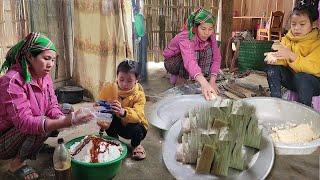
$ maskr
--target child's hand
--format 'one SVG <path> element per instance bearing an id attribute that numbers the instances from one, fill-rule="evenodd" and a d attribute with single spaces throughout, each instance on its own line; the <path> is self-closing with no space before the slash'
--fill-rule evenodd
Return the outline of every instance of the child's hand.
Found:
<path id="1" fill-rule="evenodd" d="M 275 53 L 276 52 L 268 52 L 270 53 L 266 53 L 266 57 L 264 61 L 268 64 L 275 64 L 276 63 L 278 59 L 282 59 L 278 57 Z"/>
<path id="2" fill-rule="evenodd" d="M 111 104 L 111 107 L 113 111 L 121 116 L 124 116 L 125 114 L 125 110 L 122 108 L 121 104 L 118 100 L 114 100 Z"/>
<path id="3" fill-rule="evenodd" d="M 279 42 L 274 42 L 271 48 L 276 51 L 278 51 L 280 49 L 286 47 L 278 41 Z"/>
<path id="4" fill-rule="evenodd" d="M 297 56 L 295 53 L 294 53 L 289 49 L 285 47 L 283 47 L 279 49 L 276 53 L 276 55 L 282 57 L 282 59 L 287 59 L 291 62 L 294 62 L 296 60 Z"/>

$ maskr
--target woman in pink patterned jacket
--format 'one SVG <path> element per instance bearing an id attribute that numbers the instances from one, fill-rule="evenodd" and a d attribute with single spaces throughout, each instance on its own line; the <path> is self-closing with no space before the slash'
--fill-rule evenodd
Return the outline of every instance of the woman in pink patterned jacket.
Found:
<path id="1" fill-rule="evenodd" d="M 184 30 L 176 35 L 170 42 L 163 52 L 165 59 L 164 64 L 166 69 L 171 75 L 170 81 L 174 84 L 178 84 L 184 81 L 184 79 L 190 78 L 196 80 L 201 86 L 202 93 L 207 100 L 212 96 L 210 95 L 219 93 L 216 84 L 216 78 L 220 68 L 221 56 L 214 33 L 215 17 L 206 9 L 201 8 L 189 15 L 187 26 Z M 206 78 L 211 78 L 208 82 Z"/>
<path id="2" fill-rule="evenodd" d="M 1 68 L 0 72 L 7 70 L 6 74 L 0 78 L 0 89 L 1 93 L 0 100 L 0 159 L 11 159 L 8 171 L 8 174 L 12 176 L 10 179 L 37 179 L 39 176 L 32 167 L 25 164 L 25 159 L 35 159 L 41 147 L 44 143 L 51 131 L 70 126 L 84 123 L 93 118 L 92 113 L 84 113 L 80 110 L 76 112 L 72 112 L 70 115 L 64 116 L 60 109 L 54 92 L 52 80 L 50 76 L 50 70 L 54 65 L 56 57 L 56 48 L 50 39 L 38 33 L 30 33 L 27 37 L 12 47 L 6 55 L 6 59 Z"/>

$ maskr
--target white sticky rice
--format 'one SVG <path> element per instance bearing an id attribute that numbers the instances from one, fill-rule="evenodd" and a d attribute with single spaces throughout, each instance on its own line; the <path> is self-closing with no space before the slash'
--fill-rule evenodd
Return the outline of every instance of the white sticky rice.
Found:
<path id="1" fill-rule="evenodd" d="M 75 142 L 74 144 L 70 146 L 70 151 L 72 156 L 75 160 L 89 163 L 92 162 L 91 157 L 91 152 L 90 152 L 93 147 L 93 142 L 91 138 L 97 138 L 99 137 L 91 136 L 87 136 L 79 142 Z M 121 156 L 122 150 L 121 144 L 117 145 L 112 144 L 108 143 L 111 141 L 107 140 L 106 140 L 99 143 L 99 152 L 97 156 L 98 160 L 98 163 L 109 162 L 116 159 Z M 81 147 L 80 152 L 79 150 Z M 78 153 L 75 152 L 79 151 Z"/>

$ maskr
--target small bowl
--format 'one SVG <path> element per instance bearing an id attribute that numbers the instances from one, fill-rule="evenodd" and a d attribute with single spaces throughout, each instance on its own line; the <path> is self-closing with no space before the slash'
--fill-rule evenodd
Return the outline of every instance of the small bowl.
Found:
<path id="1" fill-rule="evenodd" d="M 97 112 L 95 114 L 95 119 L 99 127 L 101 127 L 103 129 L 108 129 L 112 121 L 113 115 L 111 113 L 107 113 Z"/>

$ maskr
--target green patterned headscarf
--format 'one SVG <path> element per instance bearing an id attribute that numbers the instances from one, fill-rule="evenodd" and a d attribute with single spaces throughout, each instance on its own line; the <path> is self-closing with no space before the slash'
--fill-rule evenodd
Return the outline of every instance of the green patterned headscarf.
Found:
<path id="1" fill-rule="evenodd" d="M 7 54 L 5 58 L 6 59 L 4 63 L 2 65 L 0 71 L 1 72 L 8 70 L 11 66 L 17 63 L 21 64 L 22 70 L 22 75 L 26 82 L 30 82 L 31 80 L 31 75 L 28 68 L 27 57 L 27 53 L 31 53 L 32 56 L 36 56 L 42 52 L 46 50 L 52 50 L 56 52 L 56 48 L 55 46 L 50 39 L 40 33 L 32 32 L 24 39 L 19 42 L 10 49 Z"/>
<path id="2" fill-rule="evenodd" d="M 213 16 L 211 12 L 203 8 L 201 8 L 197 10 L 190 15 L 189 16 L 187 22 L 187 28 L 189 32 L 189 37 L 190 41 L 192 39 L 194 35 L 193 28 L 197 26 L 202 23 L 210 23 L 214 24 L 216 19 L 217 18 Z"/>

